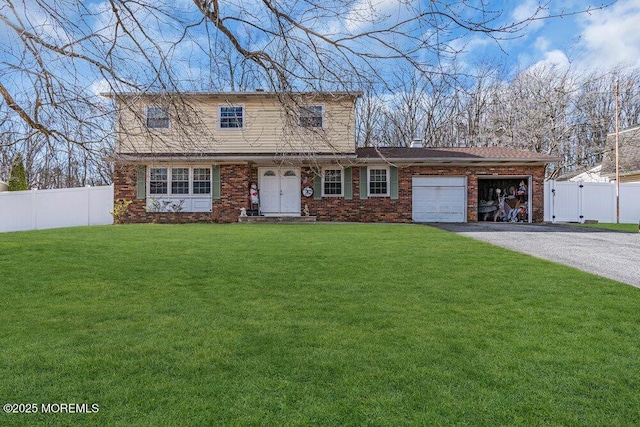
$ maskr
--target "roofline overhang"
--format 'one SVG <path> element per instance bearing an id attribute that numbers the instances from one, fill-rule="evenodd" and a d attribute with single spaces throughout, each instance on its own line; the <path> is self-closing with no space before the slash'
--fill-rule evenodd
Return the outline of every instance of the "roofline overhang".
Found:
<path id="1" fill-rule="evenodd" d="M 284 93 L 294 97 L 299 96 L 349 97 L 360 98 L 365 95 L 363 91 L 321 91 L 313 92 L 309 91 L 301 92 L 285 92 L 259 91 L 238 92 L 195 92 L 191 91 L 183 92 L 102 92 L 98 95 L 108 98 L 113 99 L 120 97 L 122 98 L 135 97 L 141 97 L 176 96 L 196 97 L 201 96 L 206 97 L 210 96 L 227 97 L 271 97 L 280 95 Z"/>
<path id="2" fill-rule="evenodd" d="M 458 165 L 474 165 L 497 164 L 501 165 L 506 164 L 517 164 L 530 165 L 535 164 L 544 165 L 561 160 L 537 159 L 505 158 L 481 158 L 471 159 L 470 158 L 431 158 L 427 159 L 405 158 L 357 158 L 357 163 L 397 164 L 408 165 L 437 165 L 437 166 L 453 164 Z"/>
<path id="3" fill-rule="evenodd" d="M 303 162 L 325 162 L 348 161 L 355 165 L 366 165 L 371 164 L 380 165 L 385 164 L 403 166 L 447 166 L 451 165 L 462 166 L 477 166 L 482 165 L 489 166 L 494 165 L 498 166 L 509 165 L 529 165 L 544 166 L 553 161 L 540 159 L 492 158 L 471 159 L 451 158 L 425 159 L 399 158 L 388 159 L 374 158 L 358 158 L 356 154 L 336 154 L 332 153 L 303 155 L 299 154 L 229 155 L 196 155 L 146 154 L 120 154 L 112 157 L 108 160 L 139 163 L 148 162 L 202 162 L 225 163 L 246 163 L 296 161 Z"/>
<path id="4" fill-rule="evenodd" d="M 338 161 L 342 160 L 353 161 L 357 158 L 355 154 L 311 154 L 307 155 L 293 154 L 238 155 L 181 155 L 161 154 L 153 155 L 125 154 L 117 154 L 110 159 L 114 161 L 135 162 L 140 163 L 152 161 L 153 162 L 202 162 L 225 163 L 246 163 L 269 162 L 297 161 L 301 162 L 310 161 Z"/>

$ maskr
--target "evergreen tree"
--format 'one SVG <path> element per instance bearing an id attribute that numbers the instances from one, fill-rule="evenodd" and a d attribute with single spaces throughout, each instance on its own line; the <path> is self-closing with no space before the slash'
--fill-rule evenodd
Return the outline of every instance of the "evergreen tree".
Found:
<path id="1" fill-rule="evenodd" d="M 8 184 L 8 191 L 15 191 L 28 190 L 26 175 L 23 159 L 21 155 L 17 154 L 12 164 L 10 176 Z"/>

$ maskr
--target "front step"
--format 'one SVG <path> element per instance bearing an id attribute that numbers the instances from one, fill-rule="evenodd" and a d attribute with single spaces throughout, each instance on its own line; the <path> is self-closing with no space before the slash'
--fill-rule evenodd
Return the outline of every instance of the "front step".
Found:
<path id="1" fill-rule="evenodd" d="M 307 223 L 316 222 L 316 216 L 247 216 L 245 217 L 239 217 L 238 220 L 239 223 Z"/>

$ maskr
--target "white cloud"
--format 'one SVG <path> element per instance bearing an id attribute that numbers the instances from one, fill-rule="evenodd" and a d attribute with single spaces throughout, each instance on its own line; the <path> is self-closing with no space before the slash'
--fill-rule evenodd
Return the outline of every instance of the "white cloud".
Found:
<path id="1" fill-rule="evenodd" d="M 107 81 L 105 79 L 101 79 L 92 83 L 90 86 L 89 91 L 92 95 L 99 95 L 103 93 L 107 93 L 112 91 L 111 87 Z"/>
<path id="2" fill-rule="evenodd" d="M 529 68 L 552 68 L 562 70 L 568 70 L 571 64 L 569 60 L 565 53 L 560 50 L 553 50 L 545 53 L 544 58 L 533 65 Z"/>
<path id="3" fill-rule="evenodd" d="M 548 50 L 551 44 L 550 40 L 546 37 L 542 36 L 535 39 L 534 46 L 538 51 L 544 52 Z"/>
<path id="4" fill-rule="evenodd" d="M 612 7 L 599 11 L 592 12 L 585 20 L 585 27 L 581 34 L 579 45 L 583 53 L 578 60 L 583 66 L 604 68 L 621 63 L 636 66 L 640 65 L 640 32 L 638 28 L 640 21 L 640 3 L 636 0 L 618 0 Z"/>
<path id="5" fill-rule="evenodd" d="M 535 0 L 526 0 L 519 5 L 513 10 L 512 15 L 513 19 L 517 22 L 526 21 L 532 18 L 532 17 L 539 16 L 541 12 L 539 1 Z M 534 20 L 528 22 L 527 29 L 529 31 L 533 31 L 540 28 L 544 25 L 544 20 Z"/>
<path id="6" fill-rule="evenodd" d="M 375 24 L 377 25 L 390 19 L 398 19 L 402 12 L 406 11 L 406 7 L 401 0 L 358 0 L 353 3 L 351 9 L 344 19 L 343 24 L 348 32 L 360 32 L 369 27 Z"/>

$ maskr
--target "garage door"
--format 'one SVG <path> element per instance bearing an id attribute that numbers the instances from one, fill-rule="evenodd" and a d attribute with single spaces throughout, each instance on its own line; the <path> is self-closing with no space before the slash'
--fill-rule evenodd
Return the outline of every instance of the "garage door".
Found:
<path id="1" fill-rule="evenodd" d="M 414 222 L 466 222 L 466 177 L 413 177 L 412 188 L 412 218 Z"/>

